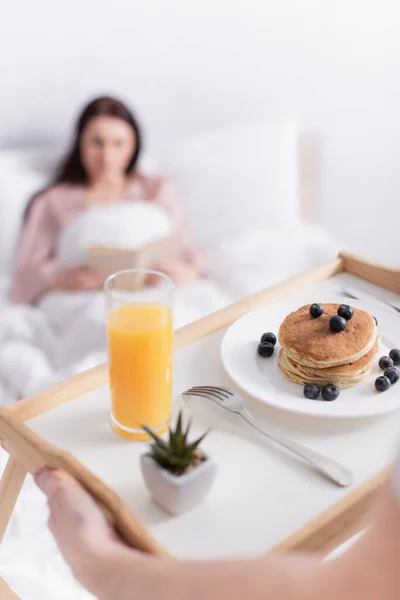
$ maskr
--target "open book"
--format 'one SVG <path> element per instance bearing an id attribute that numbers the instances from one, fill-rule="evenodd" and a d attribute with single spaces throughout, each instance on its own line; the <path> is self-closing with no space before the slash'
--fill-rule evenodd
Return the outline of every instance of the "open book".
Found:
<path id="1" fill-rule="evenodd" d="M 180 236 L 176 235 L 172 235 L 167 237 L 153 241 L 136 249 L 132 249 L 95 245 L 88 250 L 87 264 L 95 269 L 101 274 L 104 279 L 112 274 L 122 270 L 134 268 L 145 269 L 153 268 L 156 264 L 162 260 L 171 260 L 176 259 L 180 256 L 181 250 L 181 245 Z"/>

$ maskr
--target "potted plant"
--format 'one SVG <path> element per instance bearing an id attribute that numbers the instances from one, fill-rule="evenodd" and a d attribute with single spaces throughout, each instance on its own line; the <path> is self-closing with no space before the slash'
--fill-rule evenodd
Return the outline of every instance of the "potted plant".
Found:
<path id="1" fill-rule="evenodd" d="M 150 428 L 143 426 L 145 430 L 153 439 L 149 452 L 141 456 L 141 468 L 145 483 L 155 502 L 171 514 L 179 514 L 199 504 L 206 496 L 210 490 L 215 479 L 217 468 L 216 463 L 200 450 L 199 446 L 208 432 L 189 444 L 188 437 L 191 423 L 184 429 L 183 425 L 182 412 L 180 412 L 177 421 L 175 430 L 170 429 L 168 441 L 163 440 Z"/>

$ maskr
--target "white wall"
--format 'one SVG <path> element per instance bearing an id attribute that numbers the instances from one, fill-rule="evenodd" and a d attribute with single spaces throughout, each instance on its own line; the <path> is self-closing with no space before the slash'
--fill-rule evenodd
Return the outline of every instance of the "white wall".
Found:
<path id="1" fill-rule="evenodd" d="M 244 119 L 257 114 L 281 115 L 289 112 L 298 114 L 305 130 L 320 136 L 323 147 L 321 221 L 337 232 L 354 249 L 398 264 L 400 245 L 397 229 L 400 213 L 400 9 L 396 0 L 278 0 L 71 0 L 64 2 L 49 0 L 2 0 L 0 25 L 0 144 L 37 139 L 59 138 L 68 132 L 71 119 L 82 102 L 99 92 L 112 91 L 130 99 L 148 125 L 150 146 L 155 143 L 155 132 L 181 131 L 221 120 Z"/>

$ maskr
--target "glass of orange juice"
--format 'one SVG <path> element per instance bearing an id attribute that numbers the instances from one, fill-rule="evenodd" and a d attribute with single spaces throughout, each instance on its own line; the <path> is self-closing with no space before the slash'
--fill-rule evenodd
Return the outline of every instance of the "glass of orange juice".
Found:
<path id="1" fill-rule="evenodd" d="M 147 425 L 160 434 L 168 429 L 172 406 L 172 342 L 173 338 L 172 309 L 173 283 L 171 279 L 160 272 L 140 269 L 131 269 L 116 273 L 108 278 L 105 283 L 105 290 L 107 309 L 107 332 L 110 388 L 111 392 L 111 422 L 113 430 L 122 437 L 132 440 L 147 440 L 149 437 L 143 429 L 143 425 Z"/>

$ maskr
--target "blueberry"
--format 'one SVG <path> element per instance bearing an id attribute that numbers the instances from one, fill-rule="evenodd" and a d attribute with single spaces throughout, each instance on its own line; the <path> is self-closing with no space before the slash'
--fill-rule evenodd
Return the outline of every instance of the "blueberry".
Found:
<path id="1" fill-rule="evenodd" d="M 271 343 L 267 342 L 263 342 L 265 343 L 260 343 L 257 350 L 259 355 L 264 358 L 272 356 L 274 352 L 274 347 Z"/>
<path id="2" fill-rule="evenodd" d="M 378 322 L 376 317 L 374 316 L 373 315 L 374 322 L 375 320 L 375 325 L 378 326 Z"/>
<path id="3" fill-rule="evenodd" d="M 339 389 L 336 385 L 332 384 L 327 384 L 329 385 L 324 386 L 322 390 L 322 397 L 327 401 L 332 401 L 336 399 L 339 395 L 340 391 Z"/>
<path id="4" fill-rule="evenodd" d="M 382 356 L 379 360 L 379 367 L 383 370 L 385 370 L 391 367 L 393 367 L 393 359 L 388 356 Z"/>
<path id="5" fill-rule="evenodd" d="M 338 315 L 346 320 L 350 320 L 353 316 L 354 315 L 354 311 L 352 307 L 350 306 L 345 304 L 341 304 L 338 309 L 337 312 Z"/>
<path id="6" fill-rule="evenodd" d="M 384 376 L 379 376 L 375 381 L 375 387 L 377 391 L 381 392 L 385 391 L 390 388 L 391 383 L 388 377 Z"/>
<path id="7" fill-rule="evenodd" d="M 395 383 L 399 380 L 400 376 L 399 370 L 395 367 L 391 367 L 387 368 L 384 372 L 384 376 L 388 378 L 389 379 L 391 384 Z"/>
<path id="8" fill-rule="evenodd" d="M 304 387 L 304 388 L 303 392 L 305 397 L 312 400 L 317 399 L 320 393 L 320 389 L 316 384 L 312 383 L 307 383 Z"/>
<path id="9" fill-rule="evenodd" d="M 311 316 L 314 318 L 318 318 L 319 317 L 324 313 L 324 309 L 321 305 L 317 303 L 312 303 L 309 310 Z"/>
<path id="10" fill-rule="evenodd" d="M 398 349 L 392 349 L 389 353 L 390 358 L 393 360 L 393 364 L 396 366 L 400 365 L 400 350 Z"/>
<path id="11" fill-rule="evenodd" d="M 331 316 L 329 323 L 330 329 L 335 332 L 339 332 L 344 330 L 346 327 L 346 321 L 343 317 L 336 315 L 332 317 Z"/>
<path id="12" fill-rule="evenodd" d="M 266 332 L 268 333 L 264 333 L 261 337 L 260 343 L 262 344 L 267 342 L 275 346 L 277 339 L 275 334 L 271 332 Z"/>

